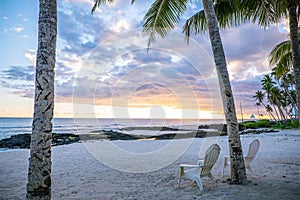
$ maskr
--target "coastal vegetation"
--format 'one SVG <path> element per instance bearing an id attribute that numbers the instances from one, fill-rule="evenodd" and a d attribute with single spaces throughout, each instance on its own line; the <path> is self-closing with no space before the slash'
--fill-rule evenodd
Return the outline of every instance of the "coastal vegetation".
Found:
<path id="1" fill-rule="evenodd" d="M 270 74 L 265 75 L 261 81 L 262 88 L 255 93 L 254 97 L 257 101 L 256 106 L 263 106 L 268 114 L 269 114 L 270 118 L 276 122 L 278 128 L 282 127 L 283 128 L 293 127 L 295 128 L 299 127 L 299 122 L 297 119 L 298 115 L 297 98 L 296 84 L 295 77 L 293 71 L 292 55 L 291 44 L 289 40 L 287 40 L 275 46 L 272 50 L 269 55 L 269 62 L 270 66 L 275 66 Z M 298 34 L 298 38 L 300 38 L 300 34 Z M 300 39 L 297 40 L 300 42 Z"/>
<path id="2" fill-rule="evenodd" d="M 278 123 L 280 122 L 273 121 L 266 119 L 259 119 L 261 120 L 253 121 L 248 121 L 239 123 L 239 127 L 241 127 L 241 129 L 257 129 L 262 128 L 279 129 L 288 129 L 297 128 L 299 127 L 299 123 L 298 120 L 287 120 L 283 123 L 284 122 Z"/>
<path id="3" fill-rule="evenodd" d="M 296 92 L 294 89 L 294 77 L 292 73 L 285 74 L 277 80 L 275 78 L 275 72 L 274 74 L 275 68 L 272 73 L 265 75 L 261 81 L 262 86 L 261 90 L 258 90 L 253 97 L 256 101 L 258 106 L 263 106 L 271 119 L 279 123 L 280 124 L 285 123 L 289 120 L 296 120 L 297 112 L 296 96 Z M 261 115 L 260 113 L 257 114 Z"/>

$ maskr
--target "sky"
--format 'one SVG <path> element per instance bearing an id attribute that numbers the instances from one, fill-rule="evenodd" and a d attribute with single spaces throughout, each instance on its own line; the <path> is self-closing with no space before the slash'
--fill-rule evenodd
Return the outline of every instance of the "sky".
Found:
<path id="1" fill-rule="evenodd" d="M 219 87 L 208 34 L 204 33 L 192 37 L 188 45 L 182 33 L 182 25 L 187 18 L 203 8 L 200 1 L 188 6 L 187 11 L 173 31 L 163 40 L 158 35 L 154 44 L 148 50 L 147 46 L 148 38 L 142 34 L 142 25 L 143 17 L 153 1 L 136 1 L 135 5 L 130 5 L 131 1 L 121 0 L 116 0 L 114 4 L 99 7 L 95 13 L 91 14 L 93 0 L 58 0 L 58 28 L 55 77 L 55 117 L 137 118 L 203 118 L 207 119 L 224 118 Z M 33 117 L 35 62 L 37 43 L 38 9 L 38 0 L 0 0 L 0 117 Z M 235 101 L 238 118 L 241 118 L 240 104 L 242 105 L 244 117 L 248 119 L 251 114 L 257 114 L 257 108 L 253 96 L 256 91 L 261 89 L 260 81 L 263 76 L 272 70 L 268 63 L 268 54 L 275 45 L 287 39 L 287 22 L 284 18 L 281 23 L 263 29 L 254 24 L 244 24 L 238 27 L 220 31 L 225 51 L 230 79 Z M 262 107 L 259 109 L 267 116 Z"/>

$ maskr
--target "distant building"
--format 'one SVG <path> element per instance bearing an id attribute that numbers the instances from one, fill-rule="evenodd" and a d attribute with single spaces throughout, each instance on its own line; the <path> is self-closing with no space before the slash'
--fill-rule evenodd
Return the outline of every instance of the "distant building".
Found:
<path id="1" fill-rule="evenodd" d="M 250 117 L 250 119 L 253 119 L 251 120 L 255 119 L 255 115 L 253 114 L 251 114 Z"/>

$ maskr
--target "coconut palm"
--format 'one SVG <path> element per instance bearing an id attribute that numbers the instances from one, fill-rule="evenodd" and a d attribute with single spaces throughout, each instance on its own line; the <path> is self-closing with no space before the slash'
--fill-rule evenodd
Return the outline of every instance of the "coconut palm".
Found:
<path id="1" fill-rule="evenodd" d="M 26 199 L 51 199 L 51 155 L 52 133 L 52 123 L 54 103 L 54 72 L 56 48 L 57 22 L 57 4 L 56 0 L 39 0 L 39 12 L 38 35 L 38 44 L 36 64 L 35 93 L 34 106 L 34 111 L 30 149 L 29 167 L 28 176 L 27 192 Z"/>
<path id="2" fill-rule="evenodd" d="M 227 124 L 227 128 L 231 162 L 231 183 L 243 184 L 247 181 L 246 175 L 242 150 L 239 132 L 235 106 L 228 73 L 227 66 L 222 43 L 219 31 L 218 25 L 212 0 L 202 0 L 203 4 L 205 16 L 206 19 L 215 62 L 222 96 L 223 106 L 225 112 L 225 116 Z M 143 34 L 149 36 L 148 47 L 155 41 L 155 35 L 158 33 L 161 37 L 165 37 L 170 30 L 174 29 L 176 23 L 180 20 L 181 16 L 185 13 L 187 4 L 191 2 L 188 0 L 155 0 L 145 15 L 143 23 Z M 99 6 L 102 1 L 100 0 L 96 0 L 95 6 Z M 132 0 L 133 3 L 136 0 Z"/>
<path id="3" fill-rule="evenodd" d="M 266 95 L 269 103 L 273 106 L 273 110 L 275 111 L 277 118 L 278 119 L 280 119 L 277 109 L 276 110 L 274 103 L 273 103 L 275 97 L 277 96 L 273 97 L 272 96 L 272 88 L 275 86 L 276 82 L 272 79 L 271 75 L 265 75 L 261 81 L 262 85 L 262 89 L 265 90 Z M 273 101 L 272 100 L 273 98 Z"/>
<path id="4" fill-rule="evenodd" d="M 288 14 L 289 18 L 290 38 L 292 53 L 293 69 L 295 78 L 296 88 L 297 101 L 298 113 L 298 119 L 300 124 L 300 52 L 298 34 L 298 26 L 299 26 L 298 22 L 300 14 L 300 0 L 287 0 L 282 2 L 283 6 L 287 6 Z"/>
<path id="5" fill-rule="evenodd" d="M 270 103 L 271 103 L 276 106 L 277 106 L 277 108 L 281 117 L 281 119 L 286 120 L 286 118 L 283 110 L 284 106 L 284 101 L 283 92 L 278 88 L 280 87 L 275 86 L 271 88 Z"/>
<path id="6" fill-rule="evenodd" d="M 255 0 L 257 1 L 249 0 L 214 0 L 215 4 L 214 4 L 217 16 L 219 20 L 219 26 L 223 28 L 235 26 L 242 24 L 240 23 L 251 22 L 256 23 L 262 27 L 266 27 L 271 24 L 279 22 L 282 17 L 288 17 L 289 19 L 290 39 L 292 54 L 293 72 L 295 76 L 298 112 L 298 117 L 300 110 L 300 54 L 298 38 L 298 22 L 300 14 L 300 0 Z M 197 13 L 189 18 L 186 22 L 183 31 L 188 37 L 193 33 L 197 34 L 206 30 L 206 22 L 203 9 Z M 299 119 L 300 122 L 300 116 Z"/>
<path id="7" fill-rule="evenodd" d="M 253 97 L 254 98 L 259 101 L 257 102 L 263 104 L 263 106 L 265 106 L 263 102 L 264 97 L 265 97 L 263 92 L 259 90 L 258 90 Z"/>
<path id="8" fill-rule="evenodd" d="M 271 115 L 271 114 L 273 111 L 272 107 L 268 104 L 268 106 L 267 104 L 265 108 L 267 112 Z M 274 117 L 273 114 L 272 117 Z"/>
<path id="9" fill-rule="evenodd" d="M 297 106 L 296 101 L 291 94 L 291 91 L 293 91 L 294 79 L 294 78 L 293 74 L 289 73 L 290 74 L 286 74 L 281 77 L 281 87 L 282 87 L 284 92 L 284 96 L 285 96 L 287 100 L 289 105 L 291 105 L 292 108 L 297 110 Z"/>
<path id="10" fill-rule="evenodd" d="M 256 103 L 262 104 L 266 109 L 266 110 L 272 118 L 276 121 L 277 121 L 273 114 L 272 115 L 273 110 L 267 109 L 267 107 L 263 101 L 265 96 L 263 92 L 259 90 L 258 90 L 253 97 L 254 98 L 259 102 Z"/>
<path id="11" fill-rule="evenodd" d="M 224 109 L 225 113 L 225 117 L 227 124 L 228 139 L 230 152 L 231 174 L 231 182 L 239 184 L 242 184 L 246 182 L 246 176 L 244 163 L 241 144 L 239 133 L 234 101 L 230 83 L 226 60 L 220 35 L 218 25 L 218 23 L 212 1 L 210 0 L 202 0 L 209 33 L 212 48 L 217 71 Z"/>

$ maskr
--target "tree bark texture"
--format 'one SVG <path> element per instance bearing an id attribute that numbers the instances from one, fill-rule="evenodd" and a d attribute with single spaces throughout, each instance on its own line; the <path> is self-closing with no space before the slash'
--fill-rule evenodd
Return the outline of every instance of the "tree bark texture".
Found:
<path id="1" fill-rule="evenodd" d="M 227 125 L 228 138 L 230 154 L 231 172 L 231 182 L 235 184 L 244 184 L 247 180 L 242 149 L 239 132 L 234 101 L 230 83 L 224 51 L 220 35 L 219 30 L 218 24 L 212 0 L 202 0 L 209 33 L 211 43 L 218 77 L 222 98 L 225 117 Z"/>
<path id="2" fill-rule="evenodd" d="M 298 27 L 297 8 L 296 3 L 294 0 L 290 0 L 288 3 L 289 21 L 290 35 L 290 39 L 292 51 L 292 58 L 294 74 L 295 79 L 297 107 L 298 109 L 298 113 L 299 125 L 300 123 L 300 50 L 299 46 Z M 299 9 L 298 12 L 300 12 Z"/>
<path id="3" fill-rule="evenodd" d="M 57 24 L 57 4 L 56 0 L 40 0 L 39 5 L 38 40 L 38 45 L 36 63 L 35 92 L 34 107 L 34 112 L 32 128 L 32 134 L 30 148 L 29 168 L 28 175 L 27 192 L 26 199 L 51 199 L 51 155 L 52 133 L 52 123 L 54 104 L 54 75 L 56 46 Z"/>

